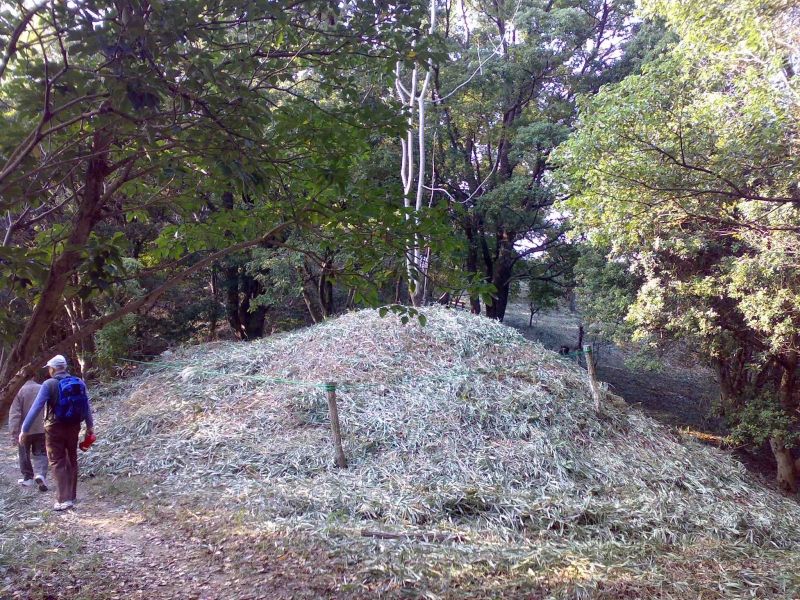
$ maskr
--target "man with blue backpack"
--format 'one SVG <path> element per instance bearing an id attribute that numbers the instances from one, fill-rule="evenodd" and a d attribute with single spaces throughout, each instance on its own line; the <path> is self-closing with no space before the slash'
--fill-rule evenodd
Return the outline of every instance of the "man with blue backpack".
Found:
<path id="1" fill-rule="evenodd" d="M 87 435 L 93 433 L 93 422 L 92 411 L 85 384 L 81 379 L 68 373 L 66 359 L 60 355 L 56 355 L 46 363 L 50 377 L 42 386 L 22 425 L 19 441 L 22 445 L 40 411 L 45 408 L 45 440 L 49 462 L 57 485 L 57 501 L 53 510 L 61 511 L 73 508 L 76 498 L 78 470 L 77 455 L 78 440 L 82 421 L 86 422 Z"/>

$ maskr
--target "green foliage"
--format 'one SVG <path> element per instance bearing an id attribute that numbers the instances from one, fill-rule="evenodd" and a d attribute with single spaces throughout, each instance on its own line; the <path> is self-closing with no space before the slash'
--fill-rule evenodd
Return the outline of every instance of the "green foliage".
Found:
<path id="1" fill-rule="evenodd" d="M 585 245 L 581 249 L 575 268 L 575 283 L 578 302 L 582 316 L 591 329 L 603 337 L 620 341 L 630 338 L 632 332 L 626 318 L 640 288 L 641 280 L 632 272 L 631 265 L 625 260 L 611 260 L 607 258 L 608 248 Z"/>
<path id="2" fill-rule="evenodd" d="M 563 290 L 550 282 L 537 279 L 530 279 L 527 283 L 527 298 L 536 311 L 546 311 L 556 307 L 559 299 L 563 296 Z"/>
<path id="3" fill-rule="evenodd" d="M 795 174 L 800 164 L 789 148 L 798 137 L 792 104 L 786 102 L 785 91 L 774 85 L 776 74 L 772 61 L 747 65 L 732 82 L 728 70 L 738 58 L 739 42 L 699 64 L 693 53 L 708 46 L 692 43 L 700 35 L 696 30 L 669 54 L 646 66 L 645 71 L 605 90 L 585 106 L 579 133 L 557 155 L 576 194 L 567 204 L 579 227 L 597 243 L 609 245 L 614 256 L 627 256 L 651 282 L 643 290 L 634 314 L 644 328 L 657 326 L 652 314 L 672 310 L 675 318 L 658 326 L 682 335 L 698 333 L 705 338 L 717 336 L 719 307 L 711 306 L 717 297 L 730 298 L 750 327 L 775 351 L 792 346 L 798 329 L 798 287 L 794 276 L 787 276 L 786 250 L 796 243 L 797 208 L 784 200 L 796 193 Z"/>
<path id="4" fill-rule="evenodd" d="M 637 351 L 626 358 L 625 363 L 626 367 L 634 371 L 645 372 L 660 372 L 664 370 L 664 364 L 660 357 L 655 354 L 646 347 L 640 347 Z"/>
<path id="5" fill-rule="evenodd" d="M 0 290 L 0 330 L 5 342 L 37 347 L 44 341 L 18 339 L 37 302 L 45 301 L 56 315 L 55 335 L 69 331 L 57 305 L 83 302 L 82 322 L 109 314 L 193 265 L 210 252 L 259 237 L 281 222 L 341 250 L 342 284 L 366 288 L 360 298 L 379 305 L 374 290 L 403 256 L 384 240 L 387 231 L 404 237 L 418 225 L 397 212 L 397 195 L 389 202 L 390 185 L 375 185 L 360 169 L 375 137 L 399 134 L 403 117 L 383 95 L 395 65 L 411 48 L 422 61 L 437 50 L 435 40 L 422 39 L 418 31 L 426 11 L 417 3 L 392 8 L 361 1 L 333 8 L 326 0 L 298 3 L 255 1 L 246 6 L 190 0 L 148 4 L 80 1 L 68 4 L 21 6 L 0 18 L 0 46 L 9 51 L 9 64 L 0 66 L 0 210 L 13 227 L 0 253 L 0 276 L 11 284 Z M 192 322 L 217 308 L 198 301 L 178 303 L 180 317 Z M 288 294 L 289 271 L 271 267 L 274 295 Z M 19 44 L 10 43 L 25 9 L 38 12 L 26 25 Z M 121 265 L 125 256 L 138 260 L 143 269 L 131 273 Z M 133 277 L 142 293 L 120 292 Z M 198 282 L 190 281 L 177 297 L 199 290 Z M 51 267 L 65 257 L 63 271 L 55 278 Z M 188 329 L 175 327 L 172 334 L 189 335 Z M 163 307 L 172 307 L 172 298 L 163 296 Z M 90 172 L 102 181 L 89 181 Z"/>
<path id="6" fill-rule="evenodd" d="M 731 431 L 730 438 L 733 444 L 754 444 L 758 446 L 768 442 L 770 438 L 781 439 L 786 447 L 796 447 L 800 441 L 797 418 L 790 415 L 784 410 L 775 394 L 767 391 L 763 391 L 749 400 L 741 412 L 736 417 L 736 423 Z"/>
<path id="7" fill-rule="evenodd" d="M 510 286 L 519 280 L 527 280 L 545 305 L 568 279 L 572 249 L 567 247 L 563 220 L 551 207 L 561 190 L 554 180 L 548 157 L 568 137 L 576 114 L 576 93 L 596 90 L 624 53 L 610 53 L 612 47 L 624 46 L 635 32 L 630 20 L 633 2 L 604 3 L 593 0 L 573 0 L 555 3 L 544 0 L 524 0 L 520 3 L 493 6 L 479 4 L 465 7 L 466 17 L 452 11 L 445 41 L 452 60 L 436 71 L 434 99 L 429 121 L 435 123 L 435 156 L 437 187 L 446 192 L 453 229 L 465 238 L 461 264 L 470 276 L 480 274 L 494 289 L 489 299 L 492 315 L 501 319 Z M 622 77 L 623 66 L 614 77 Z"/>
<path id="8" fill-rule="evenodd" d="M 407 324 L 415 317 L 420 325 L 425 326 L 427 322 L 427 317 L 420 310 L 404 305 L 393 304 L 393 305 L 384 306 L 379 308 L 379 314 L 382 318 L 387 316 L 390 312 L 399 317 L 403 325 Z"/>
<path id="9" fill-rule="evenodd" d="M 95 345 L 96 349 L 95 358 L 100 366 L 107 369 L 120 364 L 120 359 L 131 356 L 136 343 L 135 329 L 138 317 L 132 313 L 110 324 L 95 334 Z"/>
<path id="10" fill-rule="evenodd" d="M 296 253 L 284 250 L 257 249 L 252 254 L 246 265 L 247 272 L 261 282 L 264 292 L 255 299 L 254 306 L 264 306 L 285 305 L 302 294 L 303 280 L 298 273 L 302 268 L 304 258 Z"/>
<path id="11" fill-rule="evenodd" d="M 578 132 L 556 151 L 555 160 L 572 196 L 562 206 L 573 216 L 574 227 L 614 263 L 630 268 L 634 279 L 620 281 L 601 264 L 588 266 L 588 303 L 618 314 L 627 303 L 626 320 L 634 336 L 651 344 L 666 346 L 677 340 L 697 350 L 700 359 L 717 368 L 724 397 L 736 415 L 739 439 L 760 443 L 773 434 L 795 441 L 797 424 L 784 410 L 799 403 L 797 388 L 777 389 L 783 375 L 792 380 L 800 341 L 800 282 L 794 257 L 800 249 L 800 198 L 796 175 L 800 167 L 800 156 L 794 150 L 800 140 L 800 80 L 797 76 L 798 16 L 790 4 L 782 1 L 676 2 L 644 1 L 645 14 L 664 20 L 673 32 L 670 42 L 637 73 L 583 101 Z"/>

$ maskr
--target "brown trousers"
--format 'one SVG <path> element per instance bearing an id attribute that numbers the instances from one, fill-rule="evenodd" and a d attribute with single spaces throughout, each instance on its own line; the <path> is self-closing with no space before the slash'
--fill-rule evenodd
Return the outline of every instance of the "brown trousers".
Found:
<path id="1" fill-rule="evenodd" d="M 51 469 L 57 485 L 57 499 L 58 503 L 76 500 L 77 481 L 78 475 L 77 448 L 81 424 L 51 423 L 46 425 L 45 433 L 47 453 Z"/>

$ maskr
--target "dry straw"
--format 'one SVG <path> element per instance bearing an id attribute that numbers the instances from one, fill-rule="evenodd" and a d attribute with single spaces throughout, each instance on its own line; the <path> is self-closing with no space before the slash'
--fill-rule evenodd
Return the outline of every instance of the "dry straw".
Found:
<path id="1" fill-rule="evenodd" d="M 396 317 L 380 318 L 376 311 L 358 311 L 307 329 L 252 343 L 219 343 L 183 349 L 150 365 L 142 374 L 118 385 L 101 400 L 103 438 L 83 462 L 90 473 L 114 476 L 150 474 L 162 477 L 162 489 L 202 492 L 221 505 L 231 505 L 250 514 L 253 530 L 280 529 L 313 533 L 356 554 L 366 576 L 391 577 L 408 582 L 437 576 L 448 565 L 500 565 L 510 573 L 544 573 L 553 563 L 579 565 L 578 589 L 619 572 L 633 573 L 655 585 L 669 585 L 678 598 L 684 586 L 651 560 L 655 553 L 678 552 L 701 542 L 717 547 L 717 562 L 724 551 L 742 557 L 795 548 L 800 540 L 798 505 L 754 484 L 736 461 L 722 452 L 682 440 L 638 411 L 607 407 L 596 415 L 583 371 L 499 323 L 464 313 L 435 308 L 426 311 L 427 325 L 401 325 Z M 348 470 L 335 469 L 323 382 L 336 381 Z M 748 597 L 766 583 L 781 591 L 789 584 L 779 572 L 753 575 L 751 585 L 721 568 L 715 575 L 726 597 Z M 458 543 L 428 544 L 420 537 L 379 544 L 392 552 L 375 556 L 376 542 L 358 538 L 362 529 L 387 532 L 454 534 Z"/>

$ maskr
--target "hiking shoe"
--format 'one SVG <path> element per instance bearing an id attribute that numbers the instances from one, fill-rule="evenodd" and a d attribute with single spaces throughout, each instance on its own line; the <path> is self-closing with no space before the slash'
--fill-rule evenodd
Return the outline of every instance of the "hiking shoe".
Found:
<path id="1" fill-rule="evenodd" d="M 38 486 L 39 491 L 44 492 L 46 492 L 48 489 L 45 478 L 43 475 L 37 475 L 34 477 L 34 481 Z"/>
<path id="2" fill-rule="evenodd" d="M 24 479 L 20 478 L 22 479 L 18 479 L 18 484 L 19 484 L 26 487 L 30 487 L 34 485 L 34 480 L 32 479 Z"/>
<path id="3" fill-rule="evenodd" d="M 58 511 L 65 511 L 74 508 L 74 505 L 72 501 L 67 501 L 59 503 L 58 502 L 54 504 L 53 510 Z"/>

